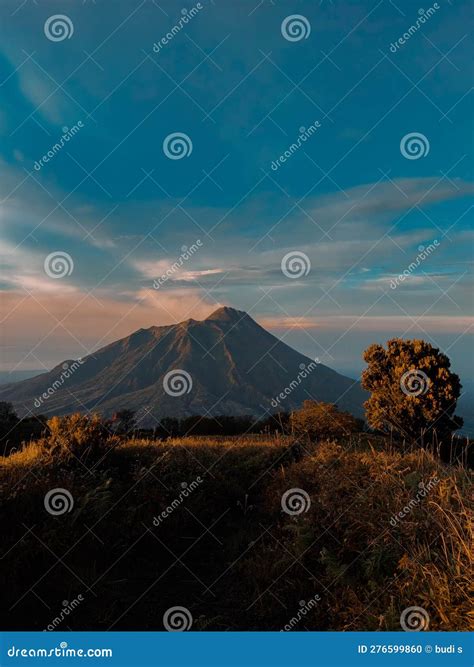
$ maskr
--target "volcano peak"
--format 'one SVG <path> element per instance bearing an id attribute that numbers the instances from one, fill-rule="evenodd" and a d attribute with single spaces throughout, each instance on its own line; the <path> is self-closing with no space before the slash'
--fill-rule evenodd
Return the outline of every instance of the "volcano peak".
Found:
<path id="1" fill-rule="evenodd" d="M 245 317 L 249 317 L 245 311 L 238 310 L 228 306 L 222 306 L 217 309 L 210 314 L 206 319 L 206 321 L 234 322 L 238 322 L 240 320 Z"/>

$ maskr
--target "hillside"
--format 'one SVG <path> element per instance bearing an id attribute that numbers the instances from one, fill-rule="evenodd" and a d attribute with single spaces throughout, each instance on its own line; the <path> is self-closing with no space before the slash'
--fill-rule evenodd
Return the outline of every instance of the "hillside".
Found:
<path id="1" fill-rule="evenodd" d="M 363 417 L 362 405 L 366 396 L 359 383 L 295 351 L 260 326 L 245 312 L 226 307 L 218 309 L 203 321 L 190 319 L 175 325 L 142 329 L 97 351 L 79 362 L 69 359 L 48 372 L 30 379 L 0 387 L 0 401 L 11 401 L 20 416 L 32 414 L 59 415 L 77 411 L 98 411 L 108 416 L 123 407 L 148 415 L 141 424 L 146 425 L 163 416 L 242 414 L 264 415 L 271 411 L 296 409 L 305 399 L 311 398 L 333 403 L 357 416 Z"/>
<path id="2" fill-rule="evenodd" d="M 86 450 L 81 461 L 50 449 L 47 441 L 35 443 L 7 458 L 0 457 L 0 519 L 3 530 L 2 628 L 43 630 L 60 619 L 56 630 L 163 630 L 166 610 L 178 606 L 185 609 L 193 630 L 400 630 L 402 611 L 420 606 L 431 630 L 466 630 L 469 626 L 470 533 L 469 528 L 470 479 L 466 469 L 444 465 L 424 451 L 403 454 L 387 448 L 388 443 L 367 436 L 303 446 L 286 438 L 266 439 L 251 437 L 229 439 L 189 438 L 162 443 L 131 440 L 93 458 Z M 80 600 L 68 616 L 61 617 L 65 601 Z M 56 503 L 49 499 L 54 489 Z"/>

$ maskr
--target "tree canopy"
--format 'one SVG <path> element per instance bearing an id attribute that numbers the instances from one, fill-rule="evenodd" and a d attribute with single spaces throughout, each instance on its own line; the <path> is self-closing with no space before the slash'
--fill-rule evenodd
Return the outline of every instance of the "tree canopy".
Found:
<path id="1" fill-rule="evenodd" d="M 453 414 L 462 388 L 459 377 L 450 370 L 450 359 L 430 344 L 422 340 L 408 340 L 395 338 L 388 341 L 386 348 L 379 344 L 374 344 L 368 347 L 364 354 L 364 359 L 368 365 L 362 376 L 362 386 L 372 394 L 365 404 L 367 420 L 370 426 L 384 432 L 395 432 L 408 440 L 417 440 L 435 433 L 439 440 L 446 440 L 454 431 L 462 426 L 463 420 Z"/>

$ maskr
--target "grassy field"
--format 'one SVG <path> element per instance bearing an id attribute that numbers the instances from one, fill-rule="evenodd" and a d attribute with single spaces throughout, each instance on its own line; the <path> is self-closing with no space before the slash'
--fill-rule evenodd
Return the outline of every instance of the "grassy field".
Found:
<path id="1" fill-rule="evenodd" d="M 2 628 L 7 629 L 164 629 L 163 616 L 171 607 L 184 607 L 193 619 L 192 630 L 398 630 L 402 611 L 421 606 L 428 616 L 430 630 L 461 630 L 469 628 L 470 539 L 469 528 L 469 473 L 463 468 L 443 465 L 427 452 L 399 454 L 377 438 L 362 435 L 344 441 L 302 445 L 284 437 L 191 438 L 161 442 L 129 440 L 86 457 L 67 456 L 42 440 L 9 457 L 0 457 L 2 544 Z M 55 488 L 69 492 L 64 513 L 59 504 L 48 505 L 47 494 Z"/>

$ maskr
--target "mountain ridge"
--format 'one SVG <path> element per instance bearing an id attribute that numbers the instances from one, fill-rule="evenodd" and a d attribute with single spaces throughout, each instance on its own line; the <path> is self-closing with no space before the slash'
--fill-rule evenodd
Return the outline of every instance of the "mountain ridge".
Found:
<path id="1" fill-rule="evenodd" d="M 166 416 L 181 417 L 196 414 L 208 415 L 229 414 L 233 415 L 252 414 L 259 416 L 280 410 L 292 410 L 308 398 L 333 402 L 357 416 L 363 416 L 362 404 L 366 396 L 359 383 L 296 351 L 262 327 L 244 311 L 222 305 L 203 320 L 188 319 L 177 324 L 142 328 L 119 340 L 112 342 L 80 360 L 69 360 L 38 376 L 0 387 L 0 400 L 11 401 L 20 416 L 31 414 L 59 415 L 74 412 L 96 411 L 108 416 L 120 409 L 127 408 L 148 413 L 154 420 Z"/>

